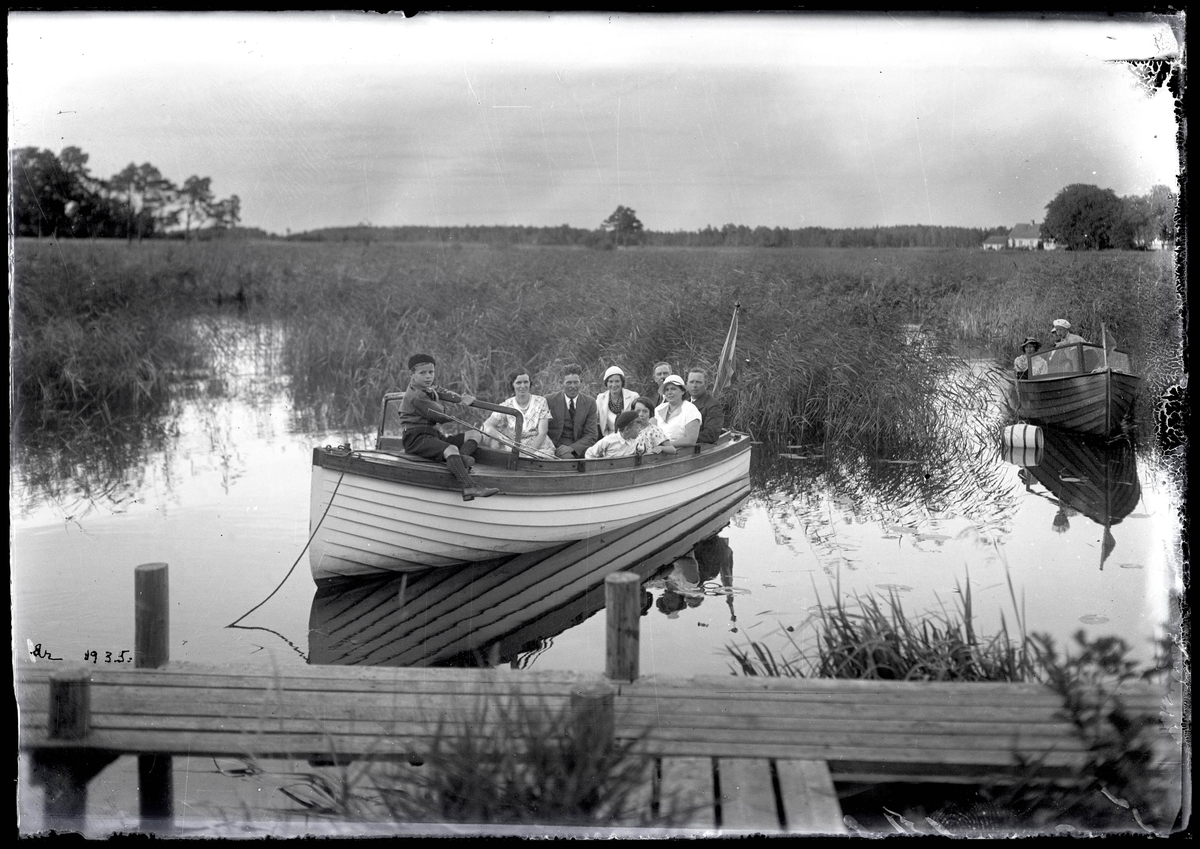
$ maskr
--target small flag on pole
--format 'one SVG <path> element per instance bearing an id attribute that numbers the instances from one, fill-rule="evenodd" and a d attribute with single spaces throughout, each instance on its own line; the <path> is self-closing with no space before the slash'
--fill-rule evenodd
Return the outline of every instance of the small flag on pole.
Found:
<path id="1" fill-rule="evenodd" d="M 716 370 L 711 391 L 714 396 L 718 396 L 728 387 L 735 369 L 735 350 L 738 325 L 738 313 L 740 309 L 740 303 L 735 303 L 732 319 L 721 353 Z"/>

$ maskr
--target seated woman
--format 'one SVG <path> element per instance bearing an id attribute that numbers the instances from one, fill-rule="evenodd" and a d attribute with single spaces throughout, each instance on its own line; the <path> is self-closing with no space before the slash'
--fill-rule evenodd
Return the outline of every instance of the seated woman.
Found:
<path id="1" fill-rule="evenodd" d="M 531 393 L 531 378 L 528 372 L 522 371 L 511 375 L 509 381 L 515 394 L 499 404 L 516 409 L 522 414 L 523 420 L 520 452 L 525 455 L 553 459 L 556 455 L 547 433 L 551 414 L 545 398 Z M 515 434 L 515 417 L 494 411 L 484 422 L 481 429 L 488 447 L 503 449 L 511 448 Z"/>
<path id="2" fill-rule="evenodd" d="M 617 366 L 611 366 L 604 372 L 603 381 L 607 389 L 596 396 L 600 435 L 605 436 L 614 432 L 616 418 L 624 411 L 631 410 L 634 402 L 638 396 L 636 392 L 625 388 L 625 375 L 622 369 Z"/>
<path id="3" fill-rule="evenodd" d="M 662 391 L 667 400 L 654 410 L 657 423 L 665 435 L 677 449 L 691 447 L 697 444 L 702 416 L 694 404 L 684 399 L 685 384 L 682 378 L 677 375 L 670 375 L 663 382 Z"/>
<path id="4" fill-rule="evenodd" d="M 1013 366 L 1017 379 L 1028 379 L 1030 375 L 1030 356 L 1040 349 L 1040 343 L 1035 337 L 1026 337 L 1021 344 L 1021 353 L 1014 359 Z M 1035 362 L 1041 367 L 1041 372 L 1045 371 L 1045 362 L 1037 359 Z"/>
<path id="5" fill-rule="evenodd" d="M 637 442 L 637 453 L 644 454 L 676 454 L 676 448 L 666 436 L 659 425 L 654 415 L 654 402 L 647 397 L 639 396 L 634 403 L 633 410 L 637 415 L 641 429 Z"/>

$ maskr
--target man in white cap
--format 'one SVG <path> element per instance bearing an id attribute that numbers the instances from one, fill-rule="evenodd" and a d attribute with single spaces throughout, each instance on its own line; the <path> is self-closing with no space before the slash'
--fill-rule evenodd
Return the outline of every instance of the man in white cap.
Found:
<path id="1" fill-rule="evenodd" d="M 1049 363 L 1050 371 L 1070 373 L 1078 372 L 1080 368 L 1080 348 L 1076 347 L 1066 347 L 1087 341 L 1078 335 L 1070 332 L 1071 325 L 1066 319 L 1055 319 L 1052 324 L 1052 336 L 1055 348 L 1067 348 L 1067 350 L 1052 354 Z"/>
<path id="2" fill-rule="evenodd" d="M 1070 332 L 1071 326 L 1070 322 L 1064 319 L 1057 319 L 1053 321 L 1051 333 L 1055 341 L 1055 347 L 1062 347 L 1066 345 L 1078 343 L 1084 343 L 1087 341 L 1076 334 Z"/>

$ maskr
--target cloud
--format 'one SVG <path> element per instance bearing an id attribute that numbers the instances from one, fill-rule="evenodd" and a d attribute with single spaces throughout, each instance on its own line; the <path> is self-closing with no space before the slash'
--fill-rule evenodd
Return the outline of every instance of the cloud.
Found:
<path id="1" fill-rule="evenodd" d="M 651 229 L 689 229 L 728 222 L 790 227 L 926 223 L 984 226 L 1037 217 L 1059 188 L 1072 182 L 1093 182 L 1127 195 L 1173 179 L 1177 168 L 1172 103 L 1164 92 L 1150 98 L 1114 59 L 1178 50 L 1167 22 L 1148 16 L 1114 19 L 853 15 L 422 15 L 412 18 L 345 13 L 172 15 L 10 14 L 10 145 L 81 146 L 98 176 L 110 176 L 130 161 L 151 161 L 179 183 L 190 174 L 212 175 L 215 192 L 241 196 L 245 223 L 281 232 L 368 221 L 378 224 L 478 223 L 594 226 L 618 204 L 633 206 Z"/>

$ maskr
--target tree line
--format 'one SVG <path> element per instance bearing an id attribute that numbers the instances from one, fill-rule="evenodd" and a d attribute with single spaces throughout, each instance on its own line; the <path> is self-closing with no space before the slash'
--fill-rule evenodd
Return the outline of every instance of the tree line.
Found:
<path id="1" fill-rule="evenodd" d="M 287 235 L 288 239 L 297 241 L 430 242 L 573 246 L 603 249 L 636 245 L 691 247 L 861 247 L 867 248 L 958 247 L 977 248 L 990 233 L 999 231 L 976 228 L 918 225 L 860 228 L 788 228 L 727 224 L 718 229 L 708 225 L 703 230 L 655 231 L 646 229 L 632 208 L 620 206 L 595 229 L 577 228 L 564 224 L 553 227 L 486 225 L 377 227 L 365 222 L 351 227 L 326 228 Z"/>
<path id="2" fill-rule="evenodd" d="M 28 147 L 10 150 L 10 176 L 12 188 L 12 211 L 17 236 L 125 238 L 129 240 L 179 235 L 188 240 L 196 232 L 233 229 L 240 220 L 240 200 L 236 194 L 221 200 L 214 195 L 209 177 L 190 176 L 178 186 L 150 163 L 130 164 L 107 180 L 95 177 L 87 170 L 88 154 L 71 145 L 56 155 L 50 150 Z"/>

